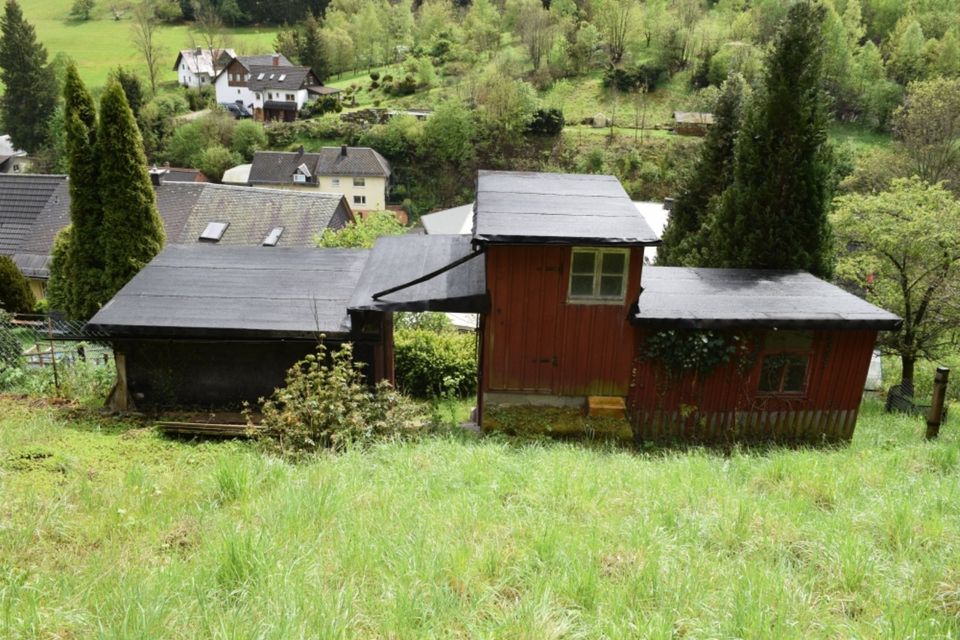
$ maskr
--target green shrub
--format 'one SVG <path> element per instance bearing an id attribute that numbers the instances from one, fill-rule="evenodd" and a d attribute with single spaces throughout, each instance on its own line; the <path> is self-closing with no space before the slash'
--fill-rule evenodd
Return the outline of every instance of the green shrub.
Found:
<path id="1" fill-rule="evenodd" d="M 370 389 L 362 372 L 362 364 L 353 362 L 352 345 L 348 342 L 335 351 L 330 351 L 320 342 L 316 354 L 310 354 L 287 372 L 286 386 L 276 390 L 270 398 L 261 400 L 262 428 L 258 433 L 261 442 L 270 450 L 283 456 L 296 459 L 325 449 L 341 450 L 350 446 L 368 444 L 374 440 L 415 434 L 420 428 L 417 407 L 385 382 Z M 244 411 L 249 425 L 254 426 L 253 415 L 249 407 Z"/>
<path id="2" fill-rule="evenodd" d="M 9 256 L 0 256 L 0 308 L 13 313 L 27 313 L 31 312 L 35 303 L 35 299 L 30 289 L 28 282 Z"/>
<path id="3" fill-rule="evenodd" d="M 370 213 L 365 217 L 349 223 L 344 228 L 334 231 L 327 228 L 318 239 L 318 246 L 329 248 L 371 248 L 378 238 L 384 236 L 400 235 L 405 233 L 406 229 L 391 211 L 376 211 Z"/>
<path id="4" fill-rule="evenodd" d="M 476 392 L 477 372 L 476 338 L 474 334 L 449 330 L 439 331 L 418 328 L 414 329 L 398 329 L 395 333 L 395 364 L 397 384 L 401 391 L 412 396 L 425 398 L 453 394 L 464 396 Z"/>
<path id="5" fill-rule="evenodd" d="M 224 172 L 228 169 L 241 163 L 242 159 L 240 155 L 220 145 L 216 145 L 207 148 L 200 154 L 195 163 L 197 168 L 212 182 L 219 183 L 222 179 Z"/>
<path id="6" fill-rule="evenodd" d="M 255 151 L 266 148 L 267 144 L 267 137 L 261 124 L 252 120 L 245 120 L 237 123 L 234 129 L 230 147 L 232 151 L 240 155 L 245 162 L 252 161 Z"/>

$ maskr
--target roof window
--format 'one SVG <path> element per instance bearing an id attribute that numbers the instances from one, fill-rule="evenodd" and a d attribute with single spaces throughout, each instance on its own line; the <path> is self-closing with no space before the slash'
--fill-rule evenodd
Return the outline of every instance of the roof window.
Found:
<path id="1" fill-rule="evenodd" d="M 263 80 L 265 76 L 265 73 L 262 72 L 258 74 L 257 79 L 259 80 Z"/>
<path id="2" fill-rule="evenodd" d="M 216 242 L 220 241 L 229 225 L 229 222 L 209 222 L 199 237 L 199 241 Z"/>
<path id="3" fill-rule="evenodd" d="M 273 228 L 263 242 L 263 246 L 267 246 L 269 247 L 276 246 L 283 232 L 284 227 L 277 227 Z"/>
<path id="4" fill-rule="evenodd" d="M 280 81 L 284 81 L 286 77 L 286 74 L 281 74 L 278 79 Z"/>

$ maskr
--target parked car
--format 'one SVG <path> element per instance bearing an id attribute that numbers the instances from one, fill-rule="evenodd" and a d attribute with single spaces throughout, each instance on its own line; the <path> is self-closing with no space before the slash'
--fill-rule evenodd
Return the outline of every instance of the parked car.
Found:
<path id="1" fill-rule="evenodd" d="M 252 115 L 248 109 L 241 103 L 237 102 L 238 103 L 221 103 L 221 106 L 236 119 L 242 119 L 251 118 Z"/>

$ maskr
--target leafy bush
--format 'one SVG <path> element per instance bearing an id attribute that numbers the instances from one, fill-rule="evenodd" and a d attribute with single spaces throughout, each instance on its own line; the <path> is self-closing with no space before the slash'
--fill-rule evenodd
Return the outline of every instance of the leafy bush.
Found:
<path id="1" fill-rule="evenodd" d="M 370 79 L 374 82 L 378 81 L 380 78 L 380 73 L 377 71 L 372 71 L 369 75 Z"/>
<path id="2" fill-rule="evenodd" d="M 604 72 L 603 87 L 614 87 L 618 90 L 624 92 L 636 91 L 642 88 L 649 92 L 654 90 L 668 75 L 668 69 L 660 63 L 648 62 L 633 67 L 629 69 L 611 66 Z"/>
<path id="3" fill-rule="evenodd" d="M 453 394 L 465 396 L 476 392 L 477 374 L 476 338 L 474 334 L 449 330 L 438 331 L 418 328 L 414 329 L 398 329 L 395 333 L 395 368 L 398 387 L 406 394 L 425 398 Z"/>
<path id="4" fill-rule="evenodd" d="M 217 183 L 221 181 L 226 170 L 241 163 L 243 158 L 238 154 L 220 145 L 215 145 L 205 149 L 195 160 L 196 167 L 211 181 Z"/>
<path id="5" fill-rule="evenodd" d="M 248 162 L 252 160 L 254 154 L 257 150 L 264 149 L 267 145 L 267 137 L 261 124 L 252 120 L 244 120 L 236 124 L 230 145 L 230 149 L 241 156 L 243 160 Z"/>
<path id="6" fill-rule="evenodd" d="M 214 88 L 210 86 L 205 86 L 197 89 L 184 88 L 183 93 L 189 106 L 190 111 L 198 111 L 213 107 L 215 103 L 215 97 Z"/>
<path id="7" fill-rule="evenodd" d="M 28 313 L 32 310 L 36 300 L 30 289 L 27 281 L 10 257 L 6 256 L 0 256 L 0 307 L 12 313 Z"/>
<path id="8" fill-rule="evenodd" d="M 528 132 L 534 135 L 543 135 L 554 136 L 558 135 L 562 132 L 565 122 L 563 114 L 561 110 L 556 108 L 540 108 L 535 111 L 532 119 L 528 126 Z"/>
<path id="9" fill-rule="evenodd" d="M 318 246 L 330 248 L 371 248 L 378 237 L 400 235 L 406 232 L 406 228 L 400 223 L 392 212 L 388 211 L 370 212 L 365 218 L 359 218 L 355 221 L 348 223 L 344 228 L 337 230 L 326 229 L 318 239 Z"/>
<path id="10" fill-rule="evenodd" d="M 362 372 L 362 364 L 353 362 L 352 344 L 346 343 L 334 352 L 321 343 L 316 352 L 293 366 L 287 373 L 286 386 L 276 390 L 270 398 L 261 400 L 261 429 L 258 433 L 261 441 L 267 448 L 285 457 L 298 458 L 326 449 L 342 450 L 353 445 L 363 445 L 379 439 L 415 434 L 420 426 L 417 407 L 385 382 L 370 389 Z M 253 413 L 248 407 L 244 412 L 249 425 L 254 426 Z"/>

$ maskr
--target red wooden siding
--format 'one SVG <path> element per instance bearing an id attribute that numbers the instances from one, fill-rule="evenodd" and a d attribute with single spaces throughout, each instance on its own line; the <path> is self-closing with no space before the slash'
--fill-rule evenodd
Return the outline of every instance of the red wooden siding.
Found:
<path id="1" fill-rule="evenodd" d="M 638 332 L 635 376 L 629 399 L 635 435 L 647 441 L 679 440 L 713 442 L 731 440 L 770 440 L 818 442 L 847 440 L 852 434 L 876 337 L 876 330 L 832 330 L 813 332 L 805 392 L 797 395 L 761 394 L 758 389 L 764 353 L 776 353 L 777 349 L 760 349 L 756 361 L 746 375 L 738 370 L 735 362 L 713 371 L 702 383 L 691 375 L 685 376 L 678 382 L 671 383 L 663 370 L 642 356 L 644 333 Z"/>
<path id="2" fill-rule="evenodd" d="M 570 304 L 566 303 L 571 255 L 571 246 L 492 245 L 487 247 L 486 266 L 487 285 L 491 296 L 491 310 L 484 325 L 483 390 L 580 396 L 587 395 L 627 395 L 635 347 L 636 331 L 628 322 L 628 310 L 638 296 L 643 253 L 642 247 L 630 250 L 627 294 L 622 305 L 590 304 Z"/>

